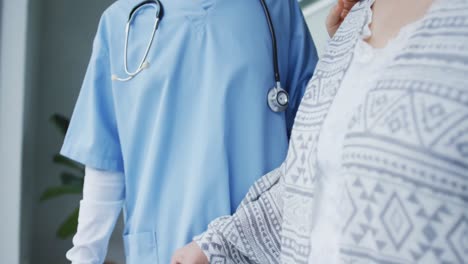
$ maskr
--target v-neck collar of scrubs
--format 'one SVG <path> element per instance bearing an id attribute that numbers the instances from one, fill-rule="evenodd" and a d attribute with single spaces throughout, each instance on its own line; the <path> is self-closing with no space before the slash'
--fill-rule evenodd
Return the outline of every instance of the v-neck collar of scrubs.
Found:
<path id="1" fill-rule="evenodd" d="M 206 16 L 216 5 L 220 0 L 160 0 L 161 3 L 164 9 L 164 18 L 169 18 L 182 15 L 187 17 L 194 18 L 198 17 L 201 18 Z M 133 8 L 137 4 L 147 0 L 121 0 L 126 8 Z"/>

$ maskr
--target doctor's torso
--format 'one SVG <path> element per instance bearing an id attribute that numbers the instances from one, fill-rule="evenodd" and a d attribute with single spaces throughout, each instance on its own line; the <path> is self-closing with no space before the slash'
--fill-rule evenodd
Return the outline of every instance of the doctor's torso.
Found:
<path id="1" fill-rule="evenodd" d="M 287 140 L 284 113 L 273 113 L 266 103 L 268 90 L 274 86 L 271 39 L 266 19 L 259 1 L 246 0 L 232 1 L 219 0 L 177 1 L 162 1 L 164 13 L 148 56 L 149 67 L 128 82 L 112 82 L 112 88 L 118 129 L 126 171 L 140 171 L 132 177 L 140 177 L 142 168 L 148 167 L 151 162 L 168 164 L 179 163 L 183 167 L 193 168 L 199 166 L 201 170 L 213 170 L 218 164 L 220 173 L 225 174 L 227 166 L 233 173 L 241 167 L 258 167 L 258 175 L 246 175 L 246 184 L 241 189 L 246 188 L 265 171 L 280 163 L 284 157 Z M 121 1 L 121 6 L 115 6 L 109 23 L 111 27 L 108 33 L 110 69 L 113 74 L 122 75 L 124 71 L 123 57 L 124 53 L 125 25 L 134 1 Z M 130 30 L 128 49 L 128 64 L 130 72 L 137 68 L 150 38 L 155 16 L 155 8 L 144 8 L 137 13 Z M 278 41 L 281 72 L 286 79 L 289 45 L 288 18 L 279 16 L 278 10 L 287 6 L 268 1 L 270 10 L 275 16 L 274 22 Z M 167 168 L 154 168 L 156 172 L 173 174 L 177 169 L 172 165 Z M 240 200 L 240 196 L 230 203 L 235 207 Z M 245 160 L 237 160 L 244 154 Z"/>

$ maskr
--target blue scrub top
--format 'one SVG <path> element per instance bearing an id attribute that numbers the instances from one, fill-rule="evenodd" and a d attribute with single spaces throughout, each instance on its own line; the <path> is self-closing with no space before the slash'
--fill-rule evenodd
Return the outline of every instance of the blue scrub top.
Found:
<path id="1" fill-rule="evenodd" d="M 128 82 L 111 81 L 111 74 L 125 77 L 123 64 L 125 27 L 131 9 L 141 1 L 119 0 L 107 9 L 102 16 L 95 39 L 91 58 L 61 154 L 93 168 L 124 172 L 126 188 L 124 243 L 127 264 L 168 263 L 173 252 L 207 228 L 207 224 L 216 217 L 233 213 L 251 185 L 264 174 L 280 165 L 286 155 L 289 133 L 305 87 L 313 72 L 317 59 L 316 50 L 296 0 L 267 0 L 278 39 L 279 61 L 283 87 L 290 92 L 290 108 L 284 113 L 272 113 L 267 104 L 267 92 L 275 85 L 273 68 L 271 38 L 262 6 L 258 0 L 161 0 L 165 11 L 148 58 L 150 67 Z M 138 12 L 131 29 L 128 54 L 130 72 L 138 66 L 150 37 L 155 16 L 155 9 L 148 7 Z"/>

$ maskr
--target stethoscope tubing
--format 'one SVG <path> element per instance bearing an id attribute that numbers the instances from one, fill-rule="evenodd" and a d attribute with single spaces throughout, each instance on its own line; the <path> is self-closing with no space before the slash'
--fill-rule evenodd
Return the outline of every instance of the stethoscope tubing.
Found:
<path id="1" fill-rule="evenodd" d="M 266 4 L 265 0 L 260 0 L 262 6 L 264 11 L 267 22 L 271 37 L 272 44 L 273 62 L 274 71 L 275 77 L 275 81 L 277 85 L 281 82 L 280 76 L 279 65 L 278 53 L 277 40 L 275 31 L 274 27 L 268 7 Z"/>
<path id="2" fill-rule="evenodd" d="M 149 53 L 154 41 L 155 36 L 159 23 L 161 20 L 164 12 L 163 7 L 159 0 L 147 0 L 140 3 L 133 8 L 130 13 L 128 19 L 125 30 L 124 57 L 123 55 L 125 73 L 127 74 L 127 78 L 120 78 L 113 74 L 111 79 L 124 82 L 131 80 L 143 70 L 149 67 L 147 60 Z M 142 58 L 136 70 L 132 72 L 129 70 L 128 63 L 128 53 L 130 29 L 135 17 L 135 15 L 140 9 L 149 4 L 156 8 L 157 8 L 156 17 L 151 36 Z M 274 70 L 275 85 L 268 93 L 267 97 L 270 108 L 275 112 L 279 112 L 283 111 L 287 108 L 289 100 L 289 95 L 281 86 L 281 82 L 279 66 L 278 50 L 276 34 L 270 13 L 265 0 L 259 0 L 262 6 L 267 22 L 271 37 L 272 49 L 273 70 Z M 279 95 L 281 95 L 281 101 L 280 99 Z"/>
<path id="3" fill-rule="evenodd" d="M 125 35 L 124 54 L 123 58 L 124 62 L 124 69 L 127 76 L 126 78 L 120 78 L 115 75 L 112 76 L 112 79 L 124 82 L 128 81 L 132 79 L 142 71 L 150 66 L 148 62 L 147 63 L 147 58 L 150 50 L 153 44 L 156 32 L 163 15 L 163 7 L 159 0 L 148 0 L 142 2 L 134 7 L 131 11 L 129 15 L 125 30 Z M 128 52 L 130 29 L 131 25 L 135 17 L 135 14 L 142 8 L 148 4 L 155 5 L 157 9 L 156 13 L 156 17 L 151 36 L 145 51 L 144 55 L 141 60 L 136 70 L 133 72 L 130 71 L 128 65 Z"/>

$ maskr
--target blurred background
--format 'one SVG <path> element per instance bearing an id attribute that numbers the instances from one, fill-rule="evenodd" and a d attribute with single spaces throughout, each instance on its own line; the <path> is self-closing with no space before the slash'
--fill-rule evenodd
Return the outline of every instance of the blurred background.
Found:
<path id="1" fill-rule="evenodd" d="M 91 51 L 92 42 L 100 15 L 115 0 L 0 0 L 0 195 L 0 264 L 57 264 L 68 263 L 65 258 L 65 252 L 72 246 L 71 237 L 75 224 L 76 209 L 81 198 L 80 191 L 82 168 L 75 164 L 54 155 L 59 151 L 63 138 L 63 133 L 77 97 Z M 301 5 L 320 54 L 328 37 L 324 25 L 326 16 L 334 0 L 302 0 Z M 123 248 L 121 239 L 122 221 L 120 220 L 110 243 L 108 260 L 118 264 L 124 264 Z"/>

